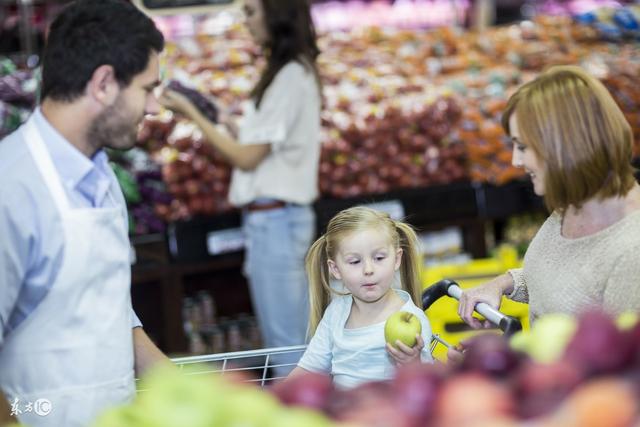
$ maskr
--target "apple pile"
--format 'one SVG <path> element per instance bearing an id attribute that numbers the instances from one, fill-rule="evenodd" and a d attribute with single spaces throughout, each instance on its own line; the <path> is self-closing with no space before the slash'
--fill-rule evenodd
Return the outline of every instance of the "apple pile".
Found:
<path id="1" fill-rule="evenodd" d="M 227 197 L 231 169 L 216 150 L 204 139 L 201 132 L 191 123 L 176 120 L 171 113 L 167 111 L 166 115 L 145 119 L 145 134 L 139 137 L 140 143 L 152 154 L 152 158 L 161 166 L 162 177 L 173 200 L 168 204 L 155 204 L 155 212 L 166 221 L 172 221 L 190 218 L 197 215 L 211 215 L 231 210 Z"/>
<path id="2" fill-rule="evenodd" d="M 469 180 L 500 185 L 522 176 L 522 171 L 511 166 L 511 148 L 499 122 L 506 100 L 515 88 L 551 64 L 581 64 L 604 79 L 634 129 L 636 154 L 640 154 L 640 95 L 637 90 L 640 73 L 636 46 L 605 44 L 587 27 L 573 23 L 570 17 L 540 17 L 533 22 L 489 29 L 479 38 L 476 34 L 448 28 L 409 31 L 385 28 L 364 28 L 326 33 L 318 38 L 322 52 L 318 61 L 323 80 L 322 143 L 319 183 L 321 196 L 344 197 L 383 193 L 396 189 Z M 188 82 L 218 107 L 220 114 L 233 119 L 239 117 L 264 61 L 242 25 L 234 25 L 217 36 L 200 35 L 168 42 L 166 52 L 168 77 Z M 184 118 L 167 116 L 146 122 L 141 141 L 163 165 L 174 201 L 170 207 L 158 209 L 164 219 L 174 220 L 200 214 L 218 213 L 227 209 L 228 169 L 203 143 L 201 135 L 190 128 Z"/>
<path id="3" fill-rule="evenodd" d="M 618 105 L 623 112 L 633 131 L 635 144 L 634 145 L 634 156 L 640 156 L 640 87 L 638 84 L 638 76 L 640 76 L 640 64 L 632 64 L 622 63 L 617 65 L 617 72 L 610 74 L 603 82 L 607 88 L 612 94 Z"/>
<path id="4" fill-rule="evenodd" d="M 350 390 L 338 390 L 332 387 L 330 377 L 315 373 L 301 376 L 277 384 L 270 390 L 286 405 L 318 409 L 338 422 L 350 425 L 408 427 L 501 426 L 628 427 L 637 426 L 640 421 L 640 323 L 637 316 L 627 319 L 623 327 L 603 312 L 591 310 L 583 313 L 576 319 L 558 315 L 539 319 L 534 325 L 531 335 L 540 353 L 547 346 L 555 356 L 539 363 L 525 352 L 514 350 L 506 338 L 495 334 L 478 335 L 466 342 L 462 362 L 445 364 L 418 364 L 400 367 L 392 380 L 366 383 Z M 560 332 L 554 332 L 554 325 L 560 328 Z"/>
<path id="5" fill-rule="evenodd" d="M 447 96 L 438 99 L 415 112 L 406 115 L 398 108 L 390 106 L 384 111 L 368 111 L 361 120 L 350 120 L 346 114 L 324 115 L 323 125 L 330 130 L 323 141 L 319 171 L 320 192 L 324 195 L 341 198 L 369 194 L 384 193 L 392 189 L 420 187 L 436 184 L 444 184 L 467 179 L 466 155 L 463 144 L 447 138 L 452 128 L 460 118 L 461 111 L 454 97 Z"/>
<path id="6" fill-rule="evenodd" d="M 327 417 L 318 412 L 305 409 L 293 409 L 285 407 L 273 396 L 256 387 L 239 382 L 245 378 L 209 374 L 195 375 L 187 375 L 190 371 L 182 372 L 172 367 L 164 367 L 151 372 L 140 382 L 138 395 L 133 403 L 109 410 L 100 415 L 92 427 L 255 427 L 329 427 L 334 425 Z"/>

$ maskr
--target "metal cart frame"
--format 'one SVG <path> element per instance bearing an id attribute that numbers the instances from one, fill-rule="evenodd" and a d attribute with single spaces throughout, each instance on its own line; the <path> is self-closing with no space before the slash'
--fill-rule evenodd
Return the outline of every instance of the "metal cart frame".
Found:
<path id="1" fill-rule="evenodd" d="M 242 381 L 259 384 L 263 388 L 272 382 L 285 377 L 272 375 L 274 367 L 289 367 L 293 369 L 306 349 L 306 345 L 292 346 L 241 351 L 204 355 L 175 358 L 170 360 L 181 369 L 189 369 L 188 375 L 217 373 L 221 374 L 230 373 L 240 373 L 249 374 Z M 424 310 L 428 309 L 434 302 L 445 295 L 456 299 L 460 298 L 462 290 L 455 281 L 444 279 L 429 287 L 423 292 L 422 299 Z M 476 304 L 475 310 L 500 328 L 506 335 L 510 335 L 521 329 L 519 320 L 503 314 L 484 303 Z M 439 343 L 449 348 L 451 345 L 442 339 L 435 333 L 432 340 L 429 344 L 431 354 Z M 277 355 L 295 355 L 295 361 L 284 363 L 273 361 Z"/>

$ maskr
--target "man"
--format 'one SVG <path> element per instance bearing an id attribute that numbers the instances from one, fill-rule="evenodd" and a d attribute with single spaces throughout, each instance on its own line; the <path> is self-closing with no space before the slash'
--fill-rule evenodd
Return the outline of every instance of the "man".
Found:
<path id="1" fill-rule="evenodd" d="M 159 107 L 153 91 L 159 83 L 158 55 L 163 50 L 164 40 L 152 21 L 129 3 L 119 0 L 79 0 L 66 8 L 52 24 L 43 58 L 42 104 L 23 126 L 0 143 L 0 336 L 0 424 L 11 411 L 22 422 L 32 426 L 85 426 L 107 407 L 130 400 L 135 393 L 134 371 L 139 374 L 154 363 L 167 360 L 145 334 L 131 307 L 129 249 L 125 202 L 102 148 L 128 149 L 134 145 L 138 125 L 146 114 L 156 113 Z"/>

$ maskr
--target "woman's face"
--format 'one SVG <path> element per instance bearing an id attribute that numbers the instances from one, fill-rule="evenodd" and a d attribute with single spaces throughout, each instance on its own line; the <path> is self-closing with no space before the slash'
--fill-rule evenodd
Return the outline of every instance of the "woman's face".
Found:
<path id="1" fill-rule="evenodd" d="M 269 38 L 262 0 L 245 0 L 244 4 L 245 24 L 255 42 L 261 46 L 265 45 Z"/>
<path id="2" fill-rule="evenodd" d="M 516 167 L 522 168 L 527 172 L 531 179 L 534 187 L 535 194 L 539 196 L 543 196 L 545 186 L 544 167 L 543 163 L 536 154 L 532 148 L 524 144 L 519 131 L 515 111 L 509 119 L 509 127 L 513 144 L 512 164 Z"/>

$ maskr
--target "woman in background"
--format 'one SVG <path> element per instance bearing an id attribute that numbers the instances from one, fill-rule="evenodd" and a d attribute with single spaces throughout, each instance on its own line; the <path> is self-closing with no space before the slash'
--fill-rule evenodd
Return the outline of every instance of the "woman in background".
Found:
<path id="1" fill-rule="evenodd" d="M 245 271 L 250 287 L 253 305 L 262 333 L 265 348 L 304 344 L 308 319 L 308 291 L 303 260 L 315 234 L 315 217 L 311 204 L 316 199 L 320 148 L 320 125 L 321 91 L 316 59 L 319 54 L 308 0 L 246 0 L 244 6 L 247 27 L 253 38 L 261 46 L 267 64 L 251 94 L 252 102 L 239 127 L 237 140 L 220 131 L 185 97 L 168 89 L 160 100 L 165 106 L 186 116 L 201 128 L 206 138 L 234 167 L 228 200 L 243 211 L 243 228 L 246 240 Z M 286 375 L 291 368 L 284 367 L 275 369 L 277 376 Z"/>

